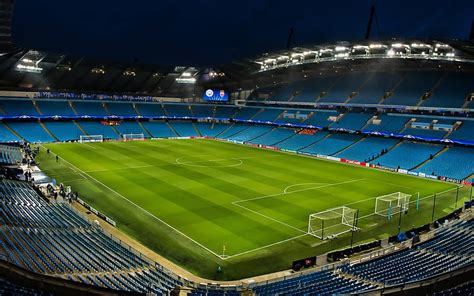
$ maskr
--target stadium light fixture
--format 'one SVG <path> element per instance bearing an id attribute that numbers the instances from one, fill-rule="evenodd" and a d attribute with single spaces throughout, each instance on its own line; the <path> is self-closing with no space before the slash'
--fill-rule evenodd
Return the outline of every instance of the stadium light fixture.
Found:
<path id="1" fill-rule="evenodd" d="M 369 47 L 371 49 L 380 49 L 386 47 L 382 44 L 370 44 Z"/>
<path id="2" fill-rule="evenodd" d="M 17 71 L 22 72 L 41 73 L 43 69 L 39 65 L 39 64 L 44 57 L 46 55 L 37 51 L 31 50 L 27 52 L 19 59 L 19 60 L 15 68 L 16 68 Z"/>
<path id="3" fill-rule="evenodd" d="M 95 67 L 91 69 L 91 73 L 94 74 L 98 74 L 102 75 L 106 73 L 106 72 L 103 66 L 99 66 L 101 67 Z"/>
<path id="4" fill-rule="evenodd" d="M 192 77 L 179 77 L 174 80 L 178 83 L 185 84 L 192 84 L 196 83 L 196 78 Z"/>
<path id="5" fill-rule="evenodd" d="M 136 76 L 136 73 L 134 69 L 130 68 L 128 69 L 126 69 L 122 74 L 125 76 L 132 76 L 132 77 Z"/>
<path id="6" fill-rule="evenodd" d="M 353 46 L 353 49 L 357 49 L 355 50 L 362 49 L 367 49 L 370 47 L 368 46 L 360 45 L 357 45 Z"/>
<path id="7" fill-rule="evenodd" d="M 336 46 L 335 49 L 336 52 L 346 51 L 348 48 L 343 46 Z"/>
<path id="8" fill-rule="evenodd" d="M 416 48 L 430 48 L 433 47 L 429 44 L 423 43 L 413 43 L 412 42 L 411 47 Z"/>
<path id="9" fill-rule="evenodd" d="M 395 55 L 395 51 L 392 49 L 391 49 L 387 51 L 387 56 L 394 56 Z"/>
<path id="10" fill-rule="evenodd" d="M 393 49 L 394 48 L 401 48 L 406 47 L 409 45 L 405 45 L 401 43 L 395 43 L 391 45 Z"/>
<path id="11" fill-rule="evenodd" d="M 437 43 L 435 45 L 436 48 L 449 48 L 451 47 L 447 44 Z"/>
<path id="12" fill-rule="evenodd" d="M 336 56 L 334 57 L 339 58 L 345 58 L 349 56 L 349 53 L 338 53 L 334 55 Z"/>
<path id="13" fill-rule="evenodd" d="M 27 65 L 21 64 L 19 64 L 16 66 L 19 71 L 24 70 L 26 72 L 33 72 L 38 73 L 42 71 L 44 69 L 39 67 Z"/>

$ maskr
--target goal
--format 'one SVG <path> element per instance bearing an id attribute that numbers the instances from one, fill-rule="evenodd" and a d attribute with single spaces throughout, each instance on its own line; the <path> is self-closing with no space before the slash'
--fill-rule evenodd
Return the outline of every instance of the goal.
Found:
<path id="1" fill-rule="evenodd" d="M 122 137 L 124 141 L 142 140 L 146 139 L 145 138 L 143 133 L 131 133 L 127 134 L 122 134 Z"/>
<path id="2" fill-rule="evenodd" d="M 394 215 L 399 214 L 397 213 L 408 211 L 409 207 L 410 198 L 412 195 L 400 192 L 396 192 L 391 194 L 376 197 L 375 204 L 375 214 L 389 218 Z"/>
<path id="3" fill-rule="evenodd" d="M 80 143 L 91 142 L 103 142 L 103 136 L 101 135 L 80 135 L 80 139 L 79 141 Z"/>
<path id="4" fill-rule="evenodd" d="M 355 231 L 357 229 L 358 210 L 343 206 L 342 206 L 315 213 L 309 215 L 308 230 L 308 234 L 314 236 L 323 240 L 328 238 L 332 238 L 350 231 Z"/>

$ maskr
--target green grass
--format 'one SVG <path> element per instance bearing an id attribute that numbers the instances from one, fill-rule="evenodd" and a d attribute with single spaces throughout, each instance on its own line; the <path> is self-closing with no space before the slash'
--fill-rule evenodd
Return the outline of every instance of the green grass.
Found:
<path id="1" fill-rule="evenodd" d="M 138 142 L 111 142 L 84 144 L 68 143 L 43 145 L 62 158 L 58 163 L 42 149 L 38 159 L 43 172 L 78 191 L 81 198 L 117 222 L 117 227 L 160 254 L 198 275 L 214 279 L 236 279 L 290 268 L 292 260 L 320 254 L 349 245 L 351 234 L 345 234 L 333 240 L 322 241 L 306 234 L 309 214 L 344 205 L 359 210 L 359 231 L 354 234 L 354 242 L 364 242 L 398 233 L 398 215 L 389 220 L 374 214 L 374 197 L 399 191 L 423 197 L 451 189 L 448 193 L 437 195 L 434 217 L 441 217 L 454 210 L 456 195 L 456 185 L 355 166 L 233 144 L 209 140 L 162 140 Z M 409 213 L 402 215 L 401 227 L 406 230 L 432 221 L 433 197 L 421 199 L 419 211 L 415 210 L 414 197 Z M 460 188 L 457 205 L 461 207 L 461 200 L 468 197 L 468 189 Z M 227 259 L 223 260 L 215 255 L 222 255 L 224 247 Z M 223 273 L 215 273 L 218 265 L 222 267 Z"/>

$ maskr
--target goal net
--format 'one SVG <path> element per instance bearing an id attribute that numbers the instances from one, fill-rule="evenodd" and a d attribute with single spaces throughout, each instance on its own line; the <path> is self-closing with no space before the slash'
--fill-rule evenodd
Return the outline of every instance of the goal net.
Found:
<path id="1" fill-rule="evenodd" d="M 123 134 L 122 137 L 124 141 L 142 140 L 146 139 L 145 138 L 143 133 L 131 133 L 127 134 Z"/>
<path id="2" fill-rule="evenodd" d="M 357 220 L 358 210 L 343 206 L 335 208 L 330 209 L 320 212 L 314 213 L 309 216 L 308 230 L 308 234 L 312 235 L 318 238 L 323 239 L 332 238 L 347 232 L 357 230 Z"/>
<path id="3" fill-rule="evenodd" d="M 398 213 L 407 211 L 409 208 L 410 196 L 412 195 L 400 192 L 396 192 L 394 193 L 377 197 L 375 203 L 375 214 L 389 218 L 394 215 L 398 214 Z"/>
<path id="4" fill-rule="evenodd" d="M 79 141 L 80 143 L 93 142 L 103 142 L 103 136 L 101 135 L 80 135 L 80 139 Z"/>

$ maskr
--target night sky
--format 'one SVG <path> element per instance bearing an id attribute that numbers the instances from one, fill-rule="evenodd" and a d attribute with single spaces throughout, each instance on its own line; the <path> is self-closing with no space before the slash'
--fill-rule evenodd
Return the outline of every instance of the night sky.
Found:
<path id="1" fill-rule="evenodd" d="M 285 48 L 290 26 L 295 28 L 295 45 L 299 46 L 344 40 L 345 41 L 363 40 L 372 1 L 366 0 L 338 1 L 325 1 L 231 0 L 192 1 L 180 0 L 126 0 L 16 0 L 13 24 L 13 38 L 16 45 L 27 48 L 47 49 L 54 52 L 109 59 L 115 61 L 131 62 L 136 59 L 141 63 L 176 65 L 216 65 L 274 50 Z M 474 16 L 474 0 L 432 1 L 424 0 L 377 1 L 377 21 L 373 25 L 372 38 L 377 39 L 386 39 L 394 37 L 450 38 L 467 39 Z"/>

